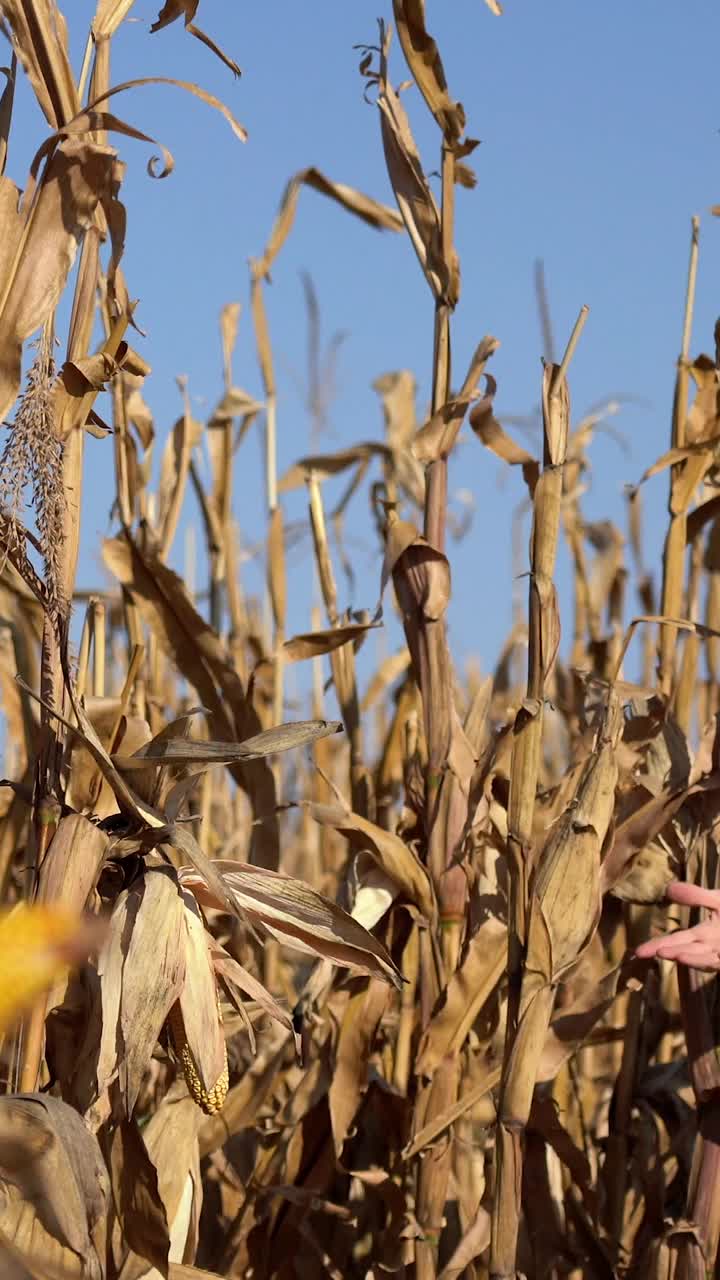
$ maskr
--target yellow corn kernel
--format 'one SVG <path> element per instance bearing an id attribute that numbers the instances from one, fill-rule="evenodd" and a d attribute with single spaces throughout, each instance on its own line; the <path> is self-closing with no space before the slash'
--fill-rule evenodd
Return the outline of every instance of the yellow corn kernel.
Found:
<path id="1" fill-rule="evenodd" d="M 167 1024 L 175 1054 L 182 1066 L 186 1084 L 191 1097 L 207 1116 L 216 1114 L 223 1106 L 229 1087 L 229 1073 L 226 1049 L 224 1055 L 224 1067 L 212 1089 L 208 1091 L 203 1084 L 187 1038 L 180 1004 L 178 1000 L 168 1013 Z M 222 1022 L 220 1007 L 218 1002 L 218 1014 Z"/>

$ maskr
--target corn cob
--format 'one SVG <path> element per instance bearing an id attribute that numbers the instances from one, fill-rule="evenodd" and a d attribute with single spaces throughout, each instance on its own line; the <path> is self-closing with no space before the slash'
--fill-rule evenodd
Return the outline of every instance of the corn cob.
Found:
<path id="1" fill-rule="evenodd" d="M 182 1066 L 186 1084 L 191 1097 L 207 1116 L 216 1114 L 223 1106 L 229 1087 L 229 1074 L 227 1052 L 224 1052 L 224 1065 L 220 1075 L 212 1088 L 208 1091 L 202 1080 L 186 1034 L 180 1001 L 178 1000 L 171 1008 L 166 1021 L 175 1055 Z M 218 1018 L 222 1022 L 220 1003 L 218 998 Z"/>

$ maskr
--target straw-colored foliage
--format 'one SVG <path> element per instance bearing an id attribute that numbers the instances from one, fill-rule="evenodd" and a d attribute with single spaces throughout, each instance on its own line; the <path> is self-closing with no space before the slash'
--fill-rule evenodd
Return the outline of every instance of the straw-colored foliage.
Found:
<path id="1" fill-rule="evenodd" d="M 156 429 L 143 395 L 152 343 L 128 344 L 134 312 L 121 266 L 127 216 L 141 236 L 143 211 L 122 205 L 122 139 L 148 136 L 121 116 L 141 81 L 112 85 L 109 50 L 133 0 L 99 0 L 77 80 L 68 57 L 67 21 L 53 0 L 0 0 L 7 54 L 0 108 L 0 405 L 5 422 L 0 462 L 0 686 L 6 734 L 0 848 L 0 1270 L 17 1280 L 137 1280 L 141 1277 L 514 1277 L 691 1277 L 716 1274 L 720 1158 L 717 971 L 720 967 L 720 637 L 719 354 L 692 356 L 691 328 L 700 233 L 695 220 L 670 445 L 628 494 L 632 578 L 619 528 L 585 520 L 582 500 L 593 435 L 617 404 L 577 419 L 571 405 L 572 359 L 587 307 L 556 362 L 542 275 L 537 286 L 546 341 L 540 455 L 518 443 L 494 415 L 496 337 L 479 333 L 468 369 L 451 374 L 451 318 L 462 297 L 454 199 L 474 199 L 465 111 L 452 94 L 422 0 L 396 0 L 360 64 L 394 201 L 392 208 L 311 166 L 291 177 L 249 282 L 261 399 L 236 386 L 231 369 L 241 310 L 232 302 L 220 314 L 224 383 L 207 422 L 196 421 L 187 398 L 154 469 Z M 326 453 L 320 440 L 333 364 L 319 359 L 316 295 L 306 282 L 311 331 L 309 403 L 319 429 L 286 474 L 277 476 L 278 411 L 268 297 L 299 202 L 324 196 L 368 235 L 393 234 L 398 254 L 414 251 L 427 286 L 432 398 L 424 420 L 416 414 L 414 373 L 380 372 L 378 436 Z M 482 581 L 453 582 L 448 533 L 471 536 L 448 496 L 448 460 L 467 421 L 467 445 L 521 471 L 532 516 L 526 597 L 493 673 L 482 679 L 454 664 L 444 619 L 453 590 L 466 592 L 483 620 Z M 99 436 L 115 475 L 114 530 L 102 548 L 106 580 L 89 599 L 76 591 L 85 432 Z M 246 593 L 234 513 L 235 456 L 258 428 L 266 451 L 265 601 Z M 345 507 L 366 490 L 377 555 L 377 596 L 363 612 L 342 611 L 338 581 Z M 285 494 L 306 488 L 316 601 L 300 634 L 288 635 Z M 3 174 L 18 75 L 26 76 L 46 123 L 22 192 Z M 670 521 L 661 565 L 644 565 L 641 520 L 642 484 L 667 471 Z M 152 27 L 154 43 L 176 19 L 215 55 L 218 77 L 241 69 L 197 22 L 198 0 L 167 0 Z M 207 550 L 207 592 L 177 573 L 176 534 L 186 514 Z M 369 652 L 395 609 L 405 638 L 359 686 L 357 652 Z M 438 153 L 421 157 L 407 106 L 432 114 Z M 563 539 L 574 567 L 573 598 L 561 611 L 554 570 Z M 222 102 L 190 83 L 164 80 L 222 113 L 241 147 L 246 132 Z M 670 900 L 692 927 L 668 940 Z M 100 390 L 109 392 L 112 434 L 95 407 Z M 326 494 L 341 475 L 348 487 L 331 511 Z M 396 88 L 390 73 L 416 81 L 415 98 Z"/>

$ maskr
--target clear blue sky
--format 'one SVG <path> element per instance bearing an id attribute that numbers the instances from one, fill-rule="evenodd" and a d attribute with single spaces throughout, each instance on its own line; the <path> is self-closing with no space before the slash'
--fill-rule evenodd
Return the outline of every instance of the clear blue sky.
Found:
<path id="1" fill-rule="evenodd" d="M 465 105 L 469 133 L 483 140 L 473 159 L 479 182 L 474 192 L 457 192 L 457 234 L 464 288 L 454 322 L 455 374 L 461 379 L 471 350 L 486 331 L 503 343 L 493 363 L 500 415 L 529 413 L 539 398 L 541 345 L 533 288 L 533 260 L 545 260 L 556 340 L 562 347 L 582 302 L 592 309 L 570 376 L 574 416 L 611 393 L 629 392 L 646 403 L 629 405 L 614 421 L 628 441 L 628 459 L 608 437 L 597 439 L 586 514 L 624 519 L 621 490 L 667 447 L 675 360 L 679 351 L 691 214 L 701 214 L 701 253 L 693 351 L 712 350 L 712 328 L 720 307 L 720 221 L 707 213 L 720 199 L 720 92 L 717 74 L 720 16 L 717 0 L 589 3 L 578 0 L 507 0 L 504 17 L 494 18 L 482 0 L 435 0 L 427 5 L 427 22 L 441 49 L 451 93 Z M 160 4 L 139 0 L 113 48 L 113 82 L 153 73 L 191 79 L 224 99 L 250 132 L 240 144 L 219 115 L 175 88 L 147 87 L 114 99 L 116 113 L 161 140 L 175 155 L 176 171 L 163 182 L 146 177 L 147 145 L 118 137 L 117 145 L 128 166 L 124 195 L 130 219 L 124 268 L 147 339 L 138 345 L 154 370 L 145 390 L 161 437 L 181 409 L 174 376 L 187 373 L 196 413 L 210 409 L 222 390 L 218 314 L 224 302 L 248 299 L 248 258 L 262 252 L 287 177 L 310 164 L 391 204 L 375 107 L 364 102 L 355 44 L 375 42 L 377 17 L 392 18 L 388 0 L 240 3 L 204 0 L 196 19 L 243 67 L 238 81 L 178 24 L 151 37 L 148 30 Z M 344 330 L 328 450 L 382 434 L 379 404 L 369 384 L 382 372 L 409 367 L 419 379 L 419 413 L 427 402 L 432 343 L 432 301 L 408 240 L 374 232 L 313 192 L 303 191 L 295 228 L 277 263 L 267 301 L 280 389 L 278 425 L 281 471 L 308 448 L 309 424 L 302 393 L 306 356 L 306 325 L 300 272 L 310 272 L 320 299 L 324 337 Z M 474 651 L 487 670 L 508 628 L 511 602 L 510 513 L 524 495 L 522 483 L 469 437 L 452 462 L 450 487 L 471 489 L 478 505 L 471 534 L 452 553 L 454 598 L 450 615 L 453 648 L 460 658 Z M 99 540 L 107 531 L 111 493 L 111 443 L 89 442 L 87 508 L 79 582 L 97 585 Z M 258 538 L 262 487 L 260 435 L 253 433 L 238 458 L 236 512 L 249 540 Z M 377 596 L 378 566 L 364 497 L 357 495 L 350 527 L 358 583 L 352 606 L 373 607 Z M 20 183 L 44 127 L 23 92 L 11 141 L 10 173 Z M 289 630 L 310 626 L 311 563 L 307 554 L 292 561 Z M 437 131 L 415 89 L 404 97 L 427 170 L 438 167 Z M 647 486 L 647 555 L 658 570 L 664 531 L 665 478 Z M 261 392 L 248 307 L 243 305 L 235 379 L 255 395 Z M 66 6 L 78 66 L 93 5 L 74 0 Z M 397 40 L 393 42 L 392 78 L 396 84 L 408 75 Z M 303 511 L 296 500 L 287 506 L 289 519 Z"/>

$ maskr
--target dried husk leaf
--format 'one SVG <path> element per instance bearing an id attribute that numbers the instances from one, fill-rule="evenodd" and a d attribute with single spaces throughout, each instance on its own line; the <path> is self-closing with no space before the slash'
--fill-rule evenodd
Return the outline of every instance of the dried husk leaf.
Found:
<path id="1" fill-rule="evenodd" d="M 179 1000 L 188 1044 L 203 1084 L 208 1092 L 212 1091 L 225 1067 L 225 1040 L 217 1005 L 217 988 L 203 920 L 197 904 L 191 892 L 185 888 L 182 893 L 184 908 L 182 931 L 185 956 L 185 978 Z"/>
<path id="2" fill-rule="evenodd" d="M 595 753 L 589 757 L 569 809 L 550 838 L 542 856 L 531 907 L 526 970 L 547 983 L 554 983 L 578 958 L 593 932 L 599 917 L 601 854 L 612 817 L 618 772 L 615 755 L 622 726 L 622 710 L 617 696 L 611 693 L 606 718 L 601 728 Z"/>
<path id="3" fill-rule="evenodd" d="M 62 905 L 79 912 L 85 908 L 89 896 L 96 883 L 108 851 L 109 839 L 107 834 L 81 814 L 68 814 L 61 818 L 39 872 L 38 883 L 38 900 Z"/>
<path id="4" fill-rule="evenodd" d="M 183 901 L 173 874 L 154 867 L 129 889 L 119 895 L 111 917 L 109 936 L 99 960 L 101 1031 L 99 1047 L 95 1046 L 96 1027 L 90 1026 L 85 1051 L 81 1055 L 81 1092 L 87 1091 L 91 1100 L 100 1097 L 113 1078 L 119 1078 L 128 1115 L 132 1113 L 144 1076 L 169 1009 L 180 994 L 185 974 L 185 957 L 183 947 Z"/>
<path id="5" fill-rule="evenodd" d="M 392 574 L 401 610 L 408 617 L 419 611 L 426 621 L 435 621 L 443 616 L 450 598 L 450 566 L 446 556 L 431 545 L 410 522 L 395 519 L 389 522 L 381 579 L 380 594 L 381 600 L 388 581 Z"/>

